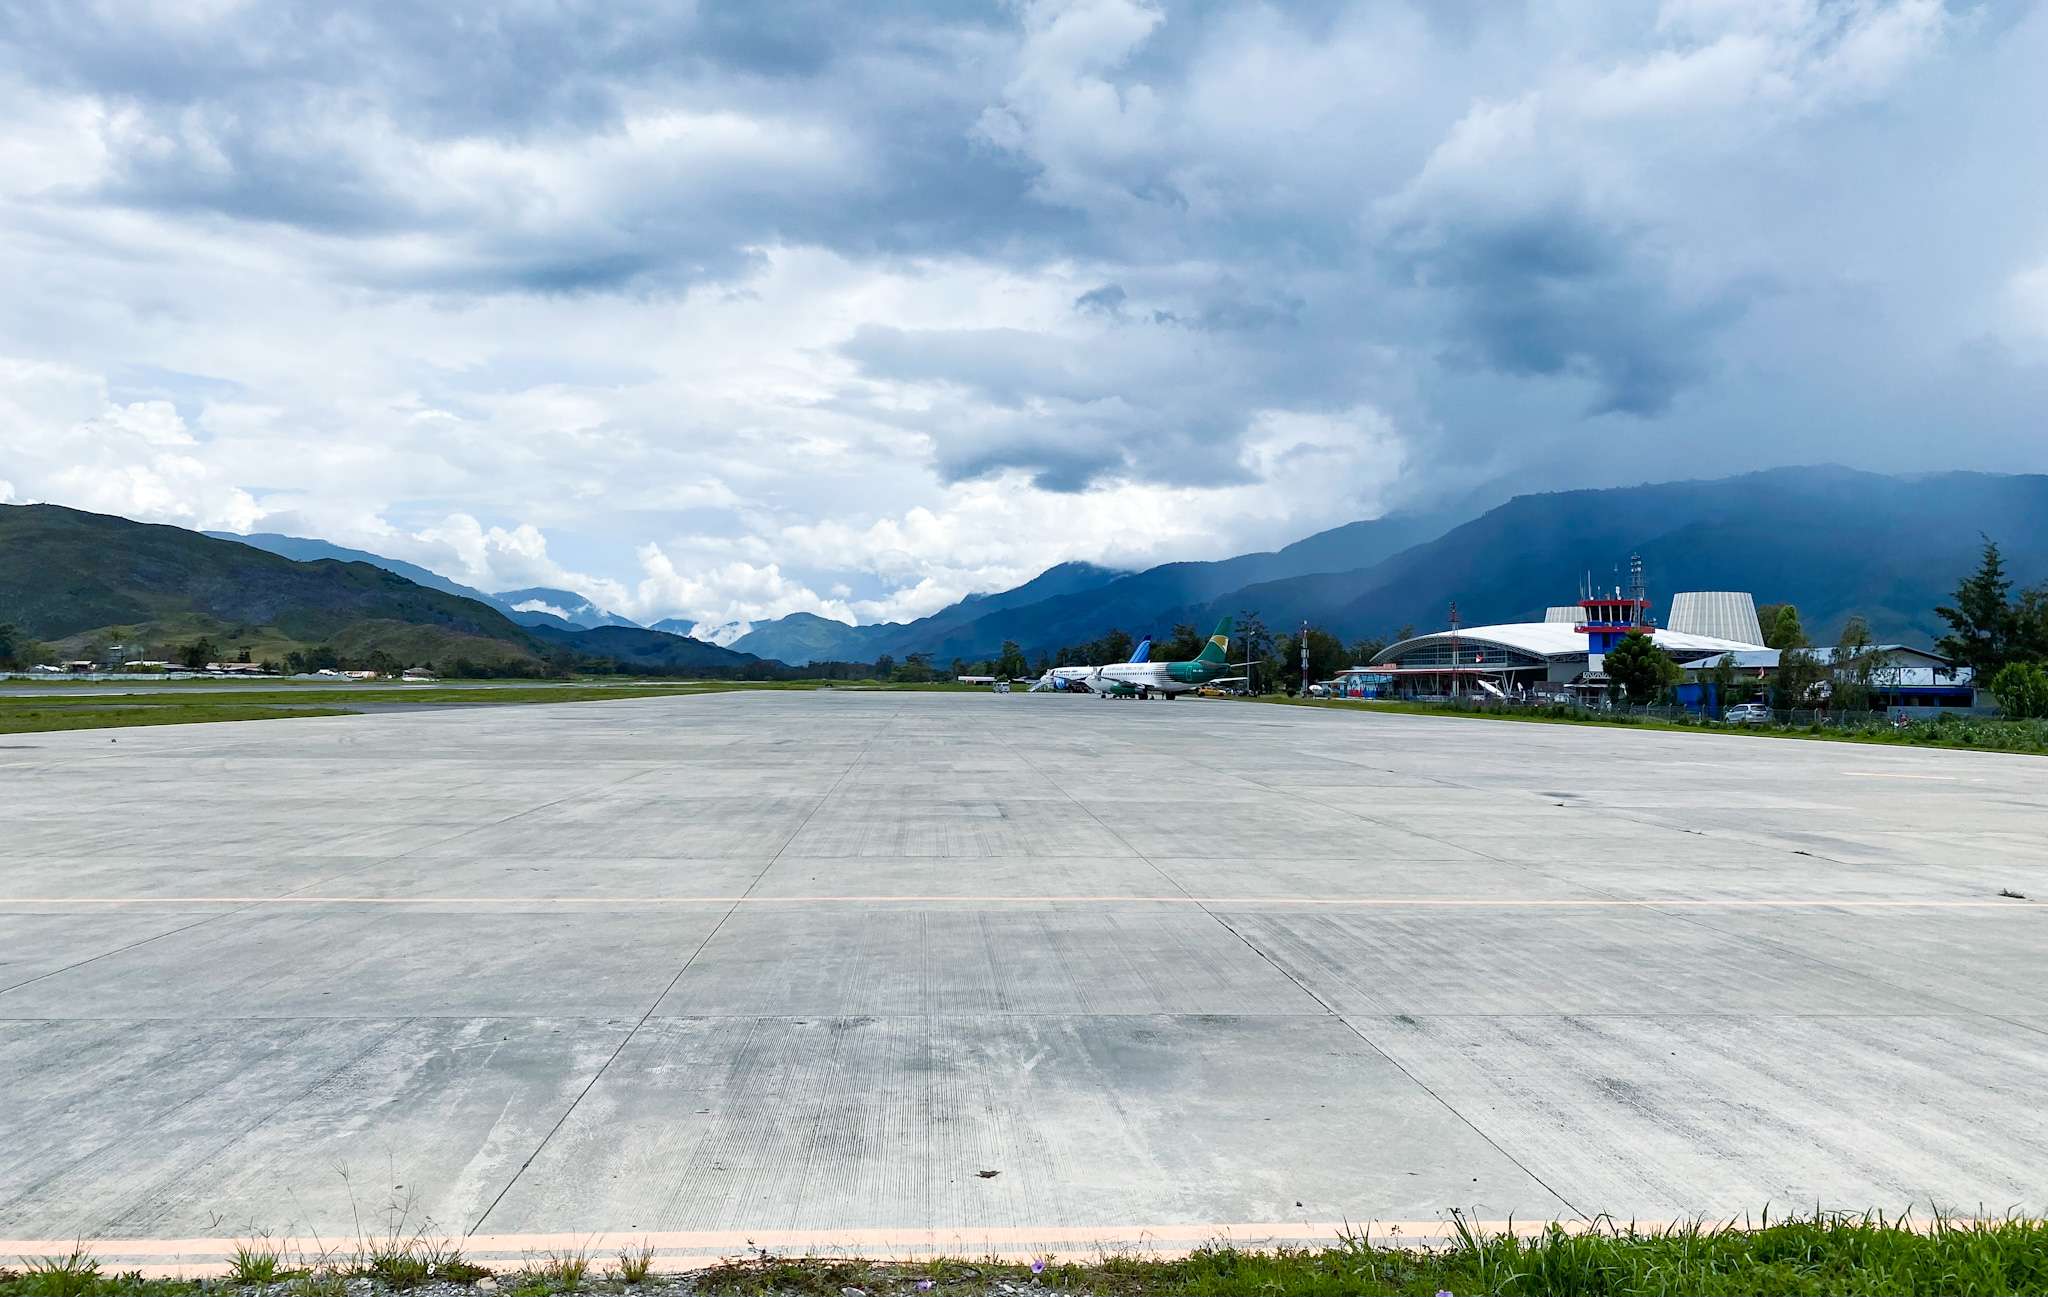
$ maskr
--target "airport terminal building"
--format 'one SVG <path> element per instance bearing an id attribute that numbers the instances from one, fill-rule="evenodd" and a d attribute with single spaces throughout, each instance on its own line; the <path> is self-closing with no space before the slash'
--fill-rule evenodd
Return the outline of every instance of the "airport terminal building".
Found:
<path id="1" fill-rule="evenodd" d="M 1544 620 L 1457 628 L 1411 637 L 1387 646 L 1368 664 L 1339 673 L 1332 686 L 1338 695 L 1362 698 L 1441 698 L 1451 696 L 1521 698 L 1601 694 L 1608 688 L 1601 658 L 1627 633 L 1642 632 L 1681 665 L 1726 654 L 1761 649 L 1763 638 L 1751 595 L 1738 592 L 1686 592 L 1673 597 L 1671 629 L 1654 626 L 1639 559 L 1633 563 L 1630 589 L 1598 594 L 1588 585 L 1578 603 L 1547 608 Z"/>
<path id="2" fill-rule="evenodd" d="M 1498 694 L 1505 697 L 1571 693 L 1576 688 L 1605 688 L 1604 676 L 1593 682 L 1588 634 L 1572 623 L 1545 621 L 1482 626 L 1416 636 L 1388 646 L 1367 665 L 1338 674 L 1338 692 L 1355 697 L 1441 697 L 1456 693 Z M 1727 653 L 1755 649 L 1757 645 L 1668 630 L 1646 628 L 1657 645 L 1682 664 Z"/>

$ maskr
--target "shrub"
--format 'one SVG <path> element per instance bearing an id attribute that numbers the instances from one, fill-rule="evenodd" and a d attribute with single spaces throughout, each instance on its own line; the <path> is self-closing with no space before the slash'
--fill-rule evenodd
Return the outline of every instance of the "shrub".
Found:
<path id="1" fill-rule="evenodd" d="M 66 1257 L 24 1258 L 24 1271 L 17 1289 L 27 1297 L 89 1297 L 99 1289 L 101 1282 L 99 1261 L 80 1244 Z"/>
<path id="2" fill-rule="evenodd" d="M 2048 674 L 2038 665 L 2031 663 L 2009 663 L 1991 677 L 1990 688 L 2008 717 L 2023 719 L 2048 717 Z"/>

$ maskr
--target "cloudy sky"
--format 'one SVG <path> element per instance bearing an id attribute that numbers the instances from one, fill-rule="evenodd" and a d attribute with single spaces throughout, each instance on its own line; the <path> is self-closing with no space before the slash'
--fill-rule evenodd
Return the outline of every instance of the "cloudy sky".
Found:
<path id="1" fill-rule="evenodd" d="M 1885 471 L 2048 468 L 2048 4 L 1919 0 L 1608 0 L 839 2 L 0 0 L 0 493 L 197 527 L 315 536 L 412 560 L 486 589 L 565 585 L 639 620 L 753 621 L 805 608 L 849 620 L 906 619 L 1074 558 L 1126 566 L 1272 547 L 1341 521 L 1517 493 L 1832 461 Z"/>

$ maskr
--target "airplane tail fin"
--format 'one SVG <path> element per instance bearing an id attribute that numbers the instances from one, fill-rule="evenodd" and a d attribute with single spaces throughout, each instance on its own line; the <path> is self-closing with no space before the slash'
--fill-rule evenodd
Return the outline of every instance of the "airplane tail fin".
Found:
<path id="1" fill-rule="evenodd" d="M 1138 645 L 1129 660 L 1130 663 L 1143 663 L 1148 661 L 1153 641 L 1152 636 L 1148 635 Z"/>
<path id="2" fill-rule="evenodd" d="M 1215 631 L 1201 651 L 1196 660 L 1204 663 L 1227 664 L 1229 639 L 1232 628 L 1232 618 L 1226 615 L 1219 622 Z"/>

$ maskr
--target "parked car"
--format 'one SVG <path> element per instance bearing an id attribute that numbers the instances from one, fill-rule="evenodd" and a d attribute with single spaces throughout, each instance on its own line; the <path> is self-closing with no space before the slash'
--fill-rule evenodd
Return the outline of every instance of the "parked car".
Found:
<path id="1" fill-rule="evenodd" d="M 1769 709 L 1760 703 L 1751 702 L 1731 706 L 1723 714 L 1723 722 L 1731 724 L 1767 724 L 1771 718 Z"/>

